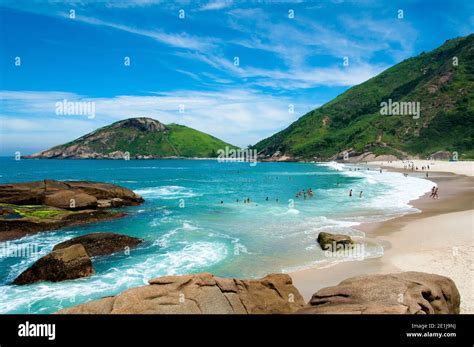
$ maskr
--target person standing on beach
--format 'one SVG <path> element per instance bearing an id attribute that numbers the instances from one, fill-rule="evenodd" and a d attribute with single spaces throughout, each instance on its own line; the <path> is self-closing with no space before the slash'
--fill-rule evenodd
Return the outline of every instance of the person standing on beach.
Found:
<path id="1" fill-rule="evenodd" d="M 438 187 L 436 187 L 434 191 L 434 195 L 433 198 L 438 199 L 439 199 L 438 191 Z"/>
<path id="2" fill-rule="evenodd" d="M 431 190 L 431 193 L 430 198 L 434 198 L 435 194 L 436 187 L 434 185 Z"/>

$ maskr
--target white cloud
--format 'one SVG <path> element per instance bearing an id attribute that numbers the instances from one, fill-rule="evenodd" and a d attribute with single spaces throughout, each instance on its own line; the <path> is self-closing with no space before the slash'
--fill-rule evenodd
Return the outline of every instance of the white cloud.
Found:
<path id="1" fill-rule="evenodd" d="M 240 89 L 228 89 L 224 91 L 213 92 L 179 91 L 143 96 L 118 96 L 110 98 L 90 98 L 69 93 L 53 92 L 21 92 L 1 91 L 0 97 L 10 101 L 3 106 L 2 133 L 11 135 L 2 137 L 2 147 L 24 147 L 41 146 L 38 150 L 53 145 L 69 141 L 95 129 L 121 119 L 136 117 L 149 117 L 154 118 L 166 124 L 175 123 L 186 125 L 240 146 L 245 146 L 262 139 L 285 127 L 302 114 L 315 107 L 283 96 L 279 97 L 263 94 L 257 91 Z M 96 119 L 88 119 L 84 116 L 58 116 L 54 114 L 54 103 L 65 98 L 71 101 L 93 101 L 96 106 Z M 294 113 L 289 113 L 289 103 L 294 105 Z M 37 142 L 39 132 L 42 134 L 43 141 Z M 184 113 L 179 112 L 180 105 L 184 105 Z M 29 114 L 28 119 L 23 116 Z"/>
<path id="2" fill-rule="evenodd" d="M 204 11 L 211 10 L 219 10 L 232 6 L 233 2 L 234 1 L 228 0 L 213 0 L 215 1 L 211 1 L 200 7 L 200 10 Z"/>
<path id="3" fill-rule="evenodd" d="M 220 40 L 216 38 L 204 37 L 198 37 L 190 35 L 184 32 L 180 33 L 167 33 L 158 29 L 150 30 L 142 29 L 126 25 L 101 20 L 96 18 L 83 16 L 77 16 L 76 20 L 92 25 L 103 26 L 142 36 L 150 38 L 167 45 L 177 48 L 206 51 L 216 47 L 216 45 Z"/>
<path id="4" fill-rule="evenodd" d="M 238 73 L 242 76 L 258 78 L 257 84 L 264 86 L 273 86 L 286 89 L 309 88 L 319 85 L 342 86 L 349 86 L 360 83 L 372 77 L 388 67 L 386 64 L 372 64 L 368 63 L 375 53 L 380 52 L 388 53 L 396 60 L 400 60 L 412 54 L 417 33 L 407 22 L 401 23 L 395 19 L 387 19 L 375 20 L 370 18 L 356 19 L 349 16 L 340 17 L 341 27 L 336 29 L 322 24 L 298 14 L 294 19 L 275 20 L 263 9 L 254 8 L 250 9 L 235 9 L 228 12 L 230 17 L 229 22 L 230 27 L 243 33 L 243 37 L 232 42 L 247 48 L 266 51 L 272 53 L 286 65 L 286 69 L 265 69 L 242 66 Z M 317 68 L 308 60 L 320 56 L 333 57 L 334 64 L 329 63 L 323 68 Z M 342 61 L 345 56 L 350 58 L 350 68 L 342 67 Z M 214 65 L 219 63 L 216 57 L 206 57 Z M 227 67 L 227 71 L 233 71 Z"/>
<path id="5" fill-rule="evenodd" d="M 223 53 L 228 44 L 219 38 L 190 35 L 184 32 L 178 33 L 167 33 L 160 29 L 147 30 L 90 17 L 78 16 L 77 19 L 87 24 L 103 26 L 150 38 L 174 48 L 179 48 L 171 54 L 193 61 L 200 61 L 215 69 L 212 80 L 214 84 L 234 78 L 240 78 L 239 84 L 246 83 L 251 86 L 269 87 L 288 90 L 312 88 L 323 85 L 338 86 L 351 86 L 362 82 L 372 77 L 386 67 L 385 65 L 371 65 L 365 61 L 376 51 L 387 50 L 396 55 L 400 51 L 392 50 L 387 42 L 400 42 L 404 48 L 402 52 L 411 49 L 410 40 L 403 35 L 407 32 L 395 33 L 393 29 L 387 30 L 387 36 L 384 40 L 352 39 L 342 33 L 299 16 L 294 19 L 285 21 L 272 19 L 268 13 L 258 8 L 234 9 L 228 12 L 229 18 L 228 23 L 229 27 L 242 33 L 242 38 L 231 40 L 230 43 L 256 50 L 263 50 L 274 54 L 286 64 L 278 68 L 257 68 L 242 62 L 240 68 L 234 65 L 231 57 Z M 342 21 L 347 22 L 346 26 L 353 31 L 366 32 L 372 37 L 379 35 L 383 32 L 384 24 L 393 24 L 389 22 L 377 21 L 365 19 L 369 30 L 364 31 L 349 17 L 342 17 Z M 307 60 L 322 54 L 335 57 L 332 65 L 322 68 L 314 68 Z M 181 69 L 175 70 L 209 86 L 207 81 L 194 72 Z M 227 1 L 206 3 L 208 9 L 219 9 L 223 6 L 230 6 L 231 2 Z M 342 59 L 345 55 L 351 58 L 351 68 L 342 67 Z"/>
<path id="6" fill-rule="evenodd" d="M 346 15 L 339 18 L 346 29 L 352 31 L 356 39 L 364 46 L 371 45 L 376 50 L 384 50 L 391 55 L 397 61 L 408 57 L 412 55 L 414 50 L 414 46 L 417 39 L 418 33 L 407 21 L 394 18 L 375 19 L 370 17 L 354 18 Z"/>
<path id="7" fill-rule="evenodd" d="M 175 55 L 187 58 L 201 61 L 221 71 L 224 71 L 245 80 L 250 85 L 265 87 L 269 87 L 282 90 L 288 90 L 312 88 L 319 86 L 352 86 L 363 82 L 373 77 L 390 66 L 379 64 L 380 65 L 358 62 L 352 63 L 347 67 L 343 66 L 342 58 L 339 65 L 334 65 L 327 67 L 314 68 L 307 65 L 297 66 L 293 68 L 284 70 L 280 69 L 274 69 L 256 68 L 243 63 L 239 66 L 234 66 L 232 60 L 226 59 L 216 55 L 212 56 L 199 53 L 180 52 Z"/>

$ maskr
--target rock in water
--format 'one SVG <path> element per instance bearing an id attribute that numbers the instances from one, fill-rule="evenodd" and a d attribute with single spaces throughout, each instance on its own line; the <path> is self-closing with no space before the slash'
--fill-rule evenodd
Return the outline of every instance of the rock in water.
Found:
<path id="1" fill-rule="evenodd" d="M 192 275 L 160 277 L 149 281 L 149 285 L 130 289 L 114 297 L 109 297 L 73 307 L 64 309 L 58 312 L 64 314 L 107 314 L 111 313 L 132 314 L 246 314 L 292 313 L 303 307 L 304 303 L 303 298 L 292 284 L 291 278 L 284 274 L 272 274 L 258 280 L 241 280 L 230 278 L 220 278 L 207 273 L 201 273 Z"/>
<path id="2" fill-rule="evenodd" d="M 122 217 L 126 214 L 115 211 L 106 211 L 108 207 L 134 206 L 143 203 L 143 198 L 127 188 L 105 183 L 82 181 L 70 181 L 64 182 L 52 180 L 6 184 L 0 184 L 0 241 L 21 237 L 35 232 L 55 230 L 66 226 L 77 225 Z"/>
<path id="3" fill-rule="evenodd" d="M 22 285 L 29 284 L 41 281 L 46 281 L 55 282 L 85 277 L 92 275 L 94 271 L 91 260 L 83 246 L 79 244 L 76 244 L 64 249 L 56 250 L 43 257 L 36 261 L 33 265 L 18 276 L 13 283 L 17 285 Z"/>
<path id="4" fill-rule="evenodd" d="M 99 232 L 76 237 L 61 243 L 54 246 L 53 250 L 63 249 L 80 243 L 85 249 L 87 253 L 90 257 L 106 255 L 125 250 L 136 246 L 143 242 L 142 239 L 114 233 L 106 232 Z"/>
<path id="5" fill-rule="evenodd" d="M 460 310 L 460 296 L 455 284 L 451 279 L 443 276 L 418 272 L 406 272 L 396 274 L 359 276 L 347 279 L 335 286 L 321 289 L 312 296 L 308 307 L 301 309 L 296 313 L 323 314 L 336 314 L 340 313 L 361 314 L 458 314 Z"/>
<path id="6" fill-rule="evenodd" d="M 49 231 L 68 226 L 77 225 L 114 219 L 125 216 L 125 214 L 117 211 L 109 211 L 101 209 L 91 210 L 80 210 L 72 211 L 43 205 L 39 206 L 17 205 L 11 205 L 3 206 L 0 202 L 0 242 L 22 237 L 26 235 L 42 231 Z"/>
<path id="7" fill-rule="evenodd" d="M 82 181 L 69 181 L 65 182 L 52 180 L 7 184 L 0 184 L 0 203 L 14 204 L 19 205 L 44 205 L 66 209 L 93 209 L 98 207 L 98 199 L 103 205 L 108 203 L 108 206 L 116 207 L 120 206 L 139 205 L 144 201 L 142 197 L 130 190 L 116 185 L 106 183 Z"/>
<path id="8" fill-rule="evenodd" d="M 345 248 L 353 246 L 355 242 L 349 236 L 340 234 L 333 234 L 324 232 L 320 232 L 318 236 L 317 241 L 320 245 L 323 250 L 336 251 L 340 247 L 345 247 Z"/>

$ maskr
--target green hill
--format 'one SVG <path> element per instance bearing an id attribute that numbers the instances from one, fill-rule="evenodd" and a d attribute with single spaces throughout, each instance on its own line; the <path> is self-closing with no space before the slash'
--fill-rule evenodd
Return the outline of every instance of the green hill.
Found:
<path id="1" fill-rule="evenodd" d="M 28 158 L 53 158 L 57 159 L 72 158 L 117 159 L 127 157 L 141 159 L 171 157 L 217 157 L 217 151 L 226 147 L 238 148 L 212 136 L 188 127 L 176 124 L 165 125 L 156 120 L 149 118 L 129 118 L 98 129 L 73 141 L 27 157 Z"/>
<path id="2" fill-rule="evenodd" d="M 361 84 L 351 88 L 328 103 L 304 115 L 284 130 L 254 145 L 263 158 L 286 156 L 295 159 L 333 159 L 340 156 L 343 151 L 350 152 L 351 157 L 370 152 L 375 155 L 392 154 L 400 158 L 417 156 L 426 157 L 437 151 L 459 152 L 459 159 L 474 158 L 474 34 L 446 41 L 442 46 L 428 53 L 423 53 L 400 63 Z M 398 102 L 419 102 L 421 111 L 418 120 L 409 115 L 380 115 L 381 103 L 390 100 Z"/>

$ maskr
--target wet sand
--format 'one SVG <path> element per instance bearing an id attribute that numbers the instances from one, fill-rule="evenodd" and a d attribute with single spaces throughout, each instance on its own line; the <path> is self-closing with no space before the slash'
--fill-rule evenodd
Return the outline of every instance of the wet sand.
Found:
<path id="1" fill-rule="evenodd" d="M 343 280 L 355 276 L 369 274 L 381 274 L 408 271 L 420 271 L 447 276 L 454 280 L 461 295 L 461 313 L 474 313 L 474 267 L 474 177 L 444 172 L 430 172 L 429 179 L 438 185 L 440 198 L 437 200 L 429 198 L 430 193 L 410 203 L 422 212 L 406 215 L 383 222 L 362 224 L 356 228 L 365 232 L 369 241 L 376 242 L 384 247 L 384 255 L 380 258 L 340 263 L 326 268 L 314 268 L 290 273 L 294 283 L 307 301 L 319 289 L 337 284 Z M 425 177 L 425 172 L 408 172 L 410 176 Z M 390 171 L 405 171 L 401 169 L 390 169 Z M 457 171 L 454 166 L 451 171 Z M 464 164 L 462 172 L 466 170 Z"/>

